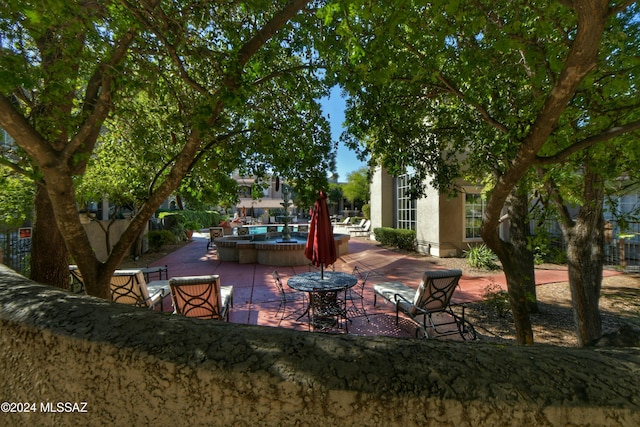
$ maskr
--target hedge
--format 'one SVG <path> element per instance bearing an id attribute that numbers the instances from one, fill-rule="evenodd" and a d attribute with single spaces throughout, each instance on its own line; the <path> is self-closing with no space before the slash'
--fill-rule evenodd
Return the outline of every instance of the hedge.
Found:
<path id="1" fill-rule="evenodd" d="M 384 245 L 395 247 L 405 250 L 415 250 L 416 234 L 415 230 L 399 229 L 384 227 L 374 229 L 375 240 Z"/>
<path id="2" fill-rule="evenodd" d="M 193 222 L 200 224 L 204 229 L 213 226 L 218 226 L 220 222 L 220 214 L 216 211 L 204 211 L 182 210 L 172 210 L 170 211 L 159 211 L 157 214 L 158 218 L 164 218 L 170 216 L 175 216 L 178 223 L 183 224 Z"/>

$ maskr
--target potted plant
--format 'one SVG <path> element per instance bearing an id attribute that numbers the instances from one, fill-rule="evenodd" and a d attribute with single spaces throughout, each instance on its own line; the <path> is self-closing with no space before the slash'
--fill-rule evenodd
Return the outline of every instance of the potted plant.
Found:
<path id="1" fill-rule="evenodd" d="M 189 220 L 184 223 L 185 232 L 188 240 L 191 242 L 194 231 L 202 228 L 202 226 L 198 221 L 194 220 Z"/>

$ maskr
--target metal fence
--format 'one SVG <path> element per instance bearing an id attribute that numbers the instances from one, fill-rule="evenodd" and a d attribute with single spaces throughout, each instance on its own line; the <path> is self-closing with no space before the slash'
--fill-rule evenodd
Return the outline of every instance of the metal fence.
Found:
<path id="1" fill-rule="evenodd" d="M 31 244 L 31 228 L 19 228 L 21 229 L 5 230 L 0 231 L 0 251 L 2 251 L 2 263 L 16 271 L 28 276 L 30 264 Z"/>
<path id="2" fill-rule="evenodd" d="M 629 272 L 635 272 L 640 271 L 640 222 L 629 222 L 625 224 L 624 230 L 621 230 L 617 222 L 612 220 L 608 220 L 605 226 L 605 241 L 603 249 L 605 266 L 612 268 L 619 268 Z M 556 222 L 550 221 L 543 228 L 548 235 L 550 239 L 549 245 L 566 253 L 566 244 L 559 226 Z"/>
<path id="3" fill-rule="evenodd" d="M 640 271 L 640 222 L 627 223 L 624 231 L 620 230 L 618 224 L 614 221 L 609 221 L 605 230 L 605 241 L 604 252 L 606 265 L 622 267 L 625 271 Z"/>

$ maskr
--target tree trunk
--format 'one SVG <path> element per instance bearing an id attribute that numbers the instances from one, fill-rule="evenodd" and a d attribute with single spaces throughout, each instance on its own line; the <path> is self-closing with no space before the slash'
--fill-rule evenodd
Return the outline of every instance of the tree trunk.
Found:
<path id="1" fill-rule="evenodd" d="M 583 198 L 584 202 L 574 223 L 561 223 L 563 231 L 567 244 L 567 255 L 570 286 L 572 297 L 572 302 L 578 342 L 578 346 L 585 346 L 602 335 L 602 326 L 599 308 L 599 300 L 602 284 L 604 232 L 603 203 L 604 192 L 599 175 L 592 172 L 587 168 L 585 176 L 585 184 Z"/>
<path id="2" fill-rule="evenodd" d="M 519 190 L 517 186 L 505 202 L 509 215 L 510 237 L 510 241 L 512 245 L 513 254 L 518 260 L 518 266 L 514 267 L 519 270 L 520 278 L 526 297 L 528 309 L 529 313 L 538 313 L 538 308 L 536 292 L 534 257 L 533 252 L 530 248 L 530 229 L 528 213 L 529 211 L 529 204 L 528 193 Z"/>
<path id="3" fill-rule="evenodd" d="M 516 334 L 516 339 L 519 344 L 529 345 L 533 344 L 533 333 L 530 319 L 529 304 L 530 295 L 526 287 L 527 281 L 522 279 L 530 274 L 531 264 L 519 254 L 514 245 L 502 241 L 501 246 L 500 254 L 494 250 L 502 263 L 507 283 L 507 288 L 509 296 L 510 307 L 513 315 Z"/>
<path id="4" fill-rule="evenodd" d="M 521 279 L 529 273 L 531 265 L 527 260 L 520 256 L 513 244 L 501 240 L 497 232 L 491 233 L 483 233 L 483 239 L 485 243 L 498 257 L 501 261 L 506 279 L 510 305 L 514 320 L 514 325 L 518 344 L 527 345 L 533 344 L 533 333 L 530 320 L 527 293 L 525 282 Z"/>
<path id="5" fill-rule="evenodd" d="M 69 261 L 69 256 L 64 240 L 58 228 L 49 197 L 45 188 L 37 185 L 34 204 L 35 208 L 35 221 L 33 230 L 30 265 L 30 279 L 40 283 L 47 284 L 66 289 L 70 287 L 70 279 L 68 267 Z"/>
<path id="6" fill-rule="evenodd" d="M 603 263 L 602 258 L 602 233 L 584 223 L 577 223 L 573 230 L 567 235 L 567 254 L 569 270 L 569 278 L 572 297 L 572 303 L 578 341 L 578 346 L 585 346 L 601 336 L 602 332 L 602 326 L 599 308 L 599 300 L 602 282 Z M 604 220 L 599 223 L 603 224 Z"/>

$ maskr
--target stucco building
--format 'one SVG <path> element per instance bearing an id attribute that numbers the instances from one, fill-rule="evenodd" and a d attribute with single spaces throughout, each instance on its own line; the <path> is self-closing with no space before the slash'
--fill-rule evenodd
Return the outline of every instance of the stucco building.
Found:
<path id="1" fill-rule="evenodd" d="M 416 230 L 417 251 L 439 257 L 450 257 L 459 256 L 471 245 L 481 243 L 480 230 L 485 201 L 481 196 L 481 187 L 460 183 L 461 191 L 455 198 L 439 194 L 435 188 L 427 184 L 425 197 L 412 200 L 409 195 L 409 175 L 393 177 L 382 168 L 377 168 L 373 174 L 370 188 L 371 198 L 370 202 L 372 228 L 385 227 Z M 506 226 L 502 226 L 500 232 L 504 236 L 507 231 Z"/>

